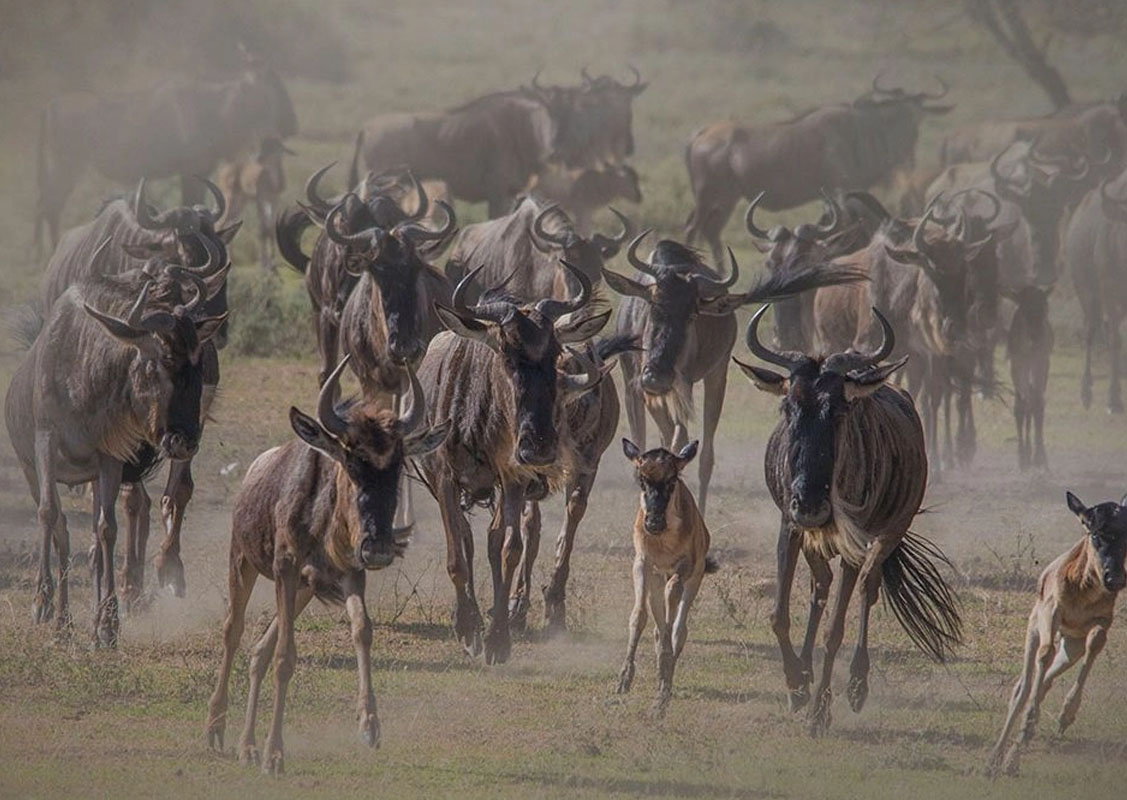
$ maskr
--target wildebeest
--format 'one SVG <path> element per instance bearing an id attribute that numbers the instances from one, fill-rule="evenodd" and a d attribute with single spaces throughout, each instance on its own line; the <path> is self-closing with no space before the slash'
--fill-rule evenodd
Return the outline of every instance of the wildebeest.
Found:
<path id="1" fill-rule="evenodd" d="M 617 315 L 617 332 L 641 337 L 644 354 L 628 353 L 621 358 L 626 408 L 633 441 L 645 447 L 644 405 L 659 428 L 662 446 L 679 451 L 688 440 L 688 424 L 692 415 L 692 386 L 704 381 L 704 415 L 699 473 L 699 506 L 704 514 L 714 462 L 714 440 L 726 390 L 728 358 L 736 338 L 735 310 L 747 304 L 788 297 L 817 287 L 858 280 L 863 276 L 853 273 L 828 271 L 811 267 L 766 275 L 745 293 L 728 293 L 740 276 L 734 254 L 729 250 L 730 274 L 722 280 L 716 270 L 704 264 L 698 252 L 671 240 L 659 240 L 649 261 L 641 260 L 636 251 L 649 229 L 634 239 L 628 249 L 628 260 L 638 271 L 634 279 L 603 269 L 604 278 L 613 290 L 625 296 Z"/>
<path id="2" fill-rule="evenodd" d="M 123 199 L 109 201 L 94 220 L 64 233 L 43 275 L 41 291 L 42 313 L 45 317 L 54 303 L 69 287 L 98 277 L 134 271 L 138 259 L 146 259 L 142 269 L 155 278 L 168 277 L 190 289 L 196 279 L 203 281 L 206 297 L 199 312 L 209 317 L 227 313 L 227 245 L 242 223 L 216 228 L 225 212 L 224 196 L 212 182 L 202 181 L 218 202 L 215 210 L 200 205 L 155 211 L 145 200 L 145 179 L 140 180 L 131 205 Z M 171 461 L 160 508 L 165 534 L 156 562 L 159 586 L 170 586 L 177 596 L 183 596 L 186 590 L 183 566 L 180 557 L 182 522 L 194 488 L 191 470 L 192 458 Z M 128 554 L 123 586 L 126 603 L 133 603 L 142 595 L 151 503 L 142 479 L 158 455 L 146 449 L 126 465 L 123 486 L 127 516 Z M 201 425 L 213 402 L 220 377 L 217 350 L 226 345 L 226 322 L 202 344 L 201 359 L 203 374 Z M 181 264 L 177 274 L 168 274 L 167 263 Z"/>
<path id="3" fill-rule="evenodd" d="M 579 168 L 575 169 L 549 168 L 538 173 L 529 189 L 530 193 L 558 204 L 574 221 L 576 231 L 583 236 L 590 236 L 592 229 L 592 217 L 596 211 L 618 199 L 624 199 L 632 203 L 641 203 L 643 199 L 637 172 L 630 166 L 623 163 L 609 166 Z"/>
<path id="4" fill-rule="evenodd" d="M 1038 596 L 1029 615 L 1022 674 L 1013 689 L 1005 724 L 991 755 L 988 769 L 992 775 L 1004 767 L 1009 774 L 1017 774 L 1021 747 L 1035 735 L 1041 704 L 1056 678 L 1080 660 L 1080 671 L 1075 684 L 1066 697 L 1058 721 L 1058 732 L 1063 733 L 1074 721 L 1080 705 L 1084 687 L 1094 661 L 1105 645 L 1119 592 L 1127 585 L 1127 523 L 1126 496 L 1118 503 L 1111 501 L 1087 507 L 1072 492 L 1066 492 L 1067 507 L 1080 519 L 1085 534 L 1081 540 L 1051 563 L 1042 573 L 1038 582 Z M 1019 741 L 1007 747 L 1018 716 L 1029 703 Z"/>
<path id="5" fill-rule="evenodd" d="M 226 161 L 220 165 L 217 175 L 217 182 L 227 201 L 225 220 L 237 218 L 248 203 L 252 202 L 257 212 L 259 224 L 259 259 L 263 270 L 274 272 L 274 252 L 273 209 L 285 187 L 283 155 L 294 155 L 279 138 L 268 138 L 261 141 L 255 153 L 233 161 Z"/>
<path id="6" fill-rule="evenodd" d="M 115 505 L 121 483 L 138 481 L 130 464 L 145 450 L 176 460 L 190 459 L 197 449 L 201 426 L 201 400 L 204 377 L 203 348 L 224 321 L 226 315 L 196 319 L 194 313 L 205 302 L 206 285 L 196 277 L 192 298 L 182 297 L 178 281 L 155 280 L 139 269 L 119 276 L 94 277 L 67 290 L 52 306 L 44 326 L 18 368 L 7 393 L 5 413 L 10 438 L 36 504 L 43 536 L 33 609 L 37 621 L 47 621 L 54 611 L 54 587 L 49 569 L 52 544 L 59 559 L 58 626 L 70 626 L 68 593 L 69 537 L 56 483 L 74 485 L 97 480 L 94 513 L 98 548 L 93 560 L 96 592 L 95 643 L 116 646 L 119 625 L 114 556 L 117 529 Z M 165 295 L 170 288 L 177 302 L 154 304 L 148 298 Z M 138 553 L 127 553 L 127 574 Z"/>
<path id="7" fill-rule="evenodd" d="M 261 760 L 255 742 L 257 706 L 262 681 L 273 656 L 275 681 L 272 722 L 262 762 L 263 771 L 280 774 L 284 765 L 282 730 L 287 688 L 296 664 L 294 621 L 313 597 L 344 606 L 349 616 L 359 675 L 358 712 L 360 734 L 371 747 L 379 746 L 380 729 L 371 682 L 372 625 L 365 606 L 365 572 L 389 566 L 408 544 L 395 535 L 392 525 L 400 477 L 406 460 L 435 449 L 449 431 L 448 423 L 424 429 L 425 403 L 417 377 L 410 372 L 411 394 L 401 416 L 367 401 L 351 402 L 338 409 L 333 400 L 347 355 L 321 388 L 316 419 L 290 407 L 290 423 L 299 439 L 264 452 L 251 464 L 234 504 L 230 552 L 228 612 L 224 624 L 224 653 L 215 690 L 209 702 L 207 728 L 209 746 L 222 750 L 228 702 L 228 685 L 233 661 L 243 632 L 246 606 L 259 575 L 275 582 L 277 600 L 276 617 L 253 650 L 246 722 L 238 748 L 241 761 L 257 764 Z"/>
<path id="8" fill-rule="evenodd" d="M 1124 411 L 1120 382 L 1121 323 L 1127 314 L 1127 282 L 1123 266 L 1127 261 L 1127 199 L 1127 173 L 1104 181 L 1081 200 L 1068 225 L 1064 238 L 1063 256 L 1067 266 L 1071 269 L 1074 287 L 1084 315 L 1085 329 L 1085 360 L 1081 388 L 1081 400 L 1086 409 L 1092 403 L 1092 353 L 1096 340 L 1101 334 L 1106 337 L 1109 362 L 1108 411 L 1117 415 Z"/>
<path id="9" fill-rule="evenodd" d="M 811 735 L 823 734 L 831 722 L 831 678 L 836 653 L 841 644 L 849 601 L 859 583 L 862 602 L 858 642 L 850 668 L 848 698 L 853 711 L 860 711 L 868 695 L 869 656 L 868 651 L 869 614 L 883 585 L 885 598 L 912 641 L 940 662 L 961 638 L 961 621 L 956 599 L 934 564 L 946 560 L 934 545 L 908 531 L 926 490 L 928 467 L 922 425 L 909 394 L 885 382 L 907 359 L 881 364 L 895 349 L 892 327 L 879 311 L 872 309 L 884 332 L 878 347 L 870 352 L 852 350 L 818 358 L 796 352 L 775 352 L 760 343 L 757 329 L 766 305 L 754 314 L 747 328 L 747 347 L 756 357 L 786 370 L 785 375 L 736 361 L 757 388 L 783 398 L 782 418 L 768 441 L 764 465 L 768 488 L 781 516 L 778 544 L 777 585 L 772 627 L 780 645 L 791 708 L 795 711 L 809 702 L 815 637 L 832 581 L 831 558 L 841 556 L 841 576 L 819 681 L 809 719 Z M 795 654 L 790 638 L 790 595 L 800 550 L 811 568 L 812 590 L 810 617 L 801 654 Z"/>
<path id="10" fill-rule="evenodd" d="M 42 116 L 37 161 L 39 196 L 36 211 L 35 242 L 40 242 L 44 223 L 53 246 L 57 242 L 61 210 L 86 166 L 91 164 L 108 179 L 131 184 L 144 177 L 157 178 L 180 175 L 184 206 L 199 201 L 198 189 L 190 176 L 211 174 L 222 157 L 233 157 L 261 140 L 272 137 L 284 140 L 297 132 L 297 120 L 289 94 L 275 71 L 258 58 L 250 57 L 244 74 L 231 80 L 216 82 L 174 78 L 144 90 L 111 94 L 74 93 L 57 97 L 48 104 Z"/>
<path id="11" fill-rule="evenodd" d="M 493 590 L 492 619 L 484 643 L 486 663 L 506 662 L 510 653 L 509 596 L 522 548 L 521 515 L 527 493 L 554 488 L 564 481 L 573 448 L 565 422 L 565 399 L 595 388 L 602 376 L 599 369 L 577 351 L 571 351 L 583 365 L 583 374 L 568 374 L 558 367 L 563 345 L 588 339 L 604 326 L 611 312 L 577 318 L 592 296 L 591 282 L 581 271 L 571 270 L 581 290 L 569 300 L 544 299 L 526 304 L 490 288 L 473 307 L 464 304 L 465 286 L 475 275 L 467 275 L 454 291 L 453 308 L 435 306 L 448 330 L 434 338 L 419 370 L 432 419 L 452 419 L 454 427 L 444 444 L 422 462 L 424 477 L 438 501 L 446 535 L 448 572 L 456 588 L 455 633 L 467 651 L 476 656 L 482 650 L 481 617 L 474 594 L 472 531 L 464 513 L 471 503 L 489 501 L 498 486 L 501 493 L 487 535 Z"/>
<path id="12" fill-rule="evenodd" d="M 698 443 L 695 439 L 676 454 L 661 448 L 644 452 L 628 439 L 623 439 L 624 454 L 632 463 L 642 493 L 633 529 L 634 560 L 633 565 L 634 604 L 630 617 L 627 649 L 616 690 L 621 694 L 629 691 L 634 678 L 636 649 L 647 622 L 646 605 L 654 619 L 659 681 L 654 709 L 662 715 L 672 695 L 673 674 L 687 637 L 687 617 L 706 573 L 715 572 L 718 564 L 708 554 L 711 538 L 704 520 L 680 474 L 696 454 Z"/>
<path id="13" fill-rule="evenodd" d="M 1013 411 L 1017 435 L 1019 468 L 1048 466 L 1043 439 L 1043 426 L 1050 357 L 1054 342 L 1053 330 L 1048 318 L 1048 298 L 1052 288 L 1031 285 L 1005 295 L 1017 305 L 1007 337 L 1006 350 L 1011 366 L 1011 378 L 1013 386 Z"/>
<path id="14" fill-rule="evenodd" d="M 581 71 L 583 82 L 579 92 L 573 93 L 571 113 L 564 117 L 565 128 L 561 133 L 561 156 L 565 165 L 571 167 L 598 166 L 602 164 L 620 164 L 634 153 L 634 142 L 632 130 L 632 102 L 648 85 L 635 67 L 629 66 L 633 81 L 627 85 L 608 75 L 592 77 L 584 67 Z"/>
<path id="15" fill-rule="evenodd" d="M 765 191 L 764 209 L 775 210 L 791 208 L 817 198 L 821 186 L 863 190 L 888 179 L 899 168 L 912 166 L 920 122 L 926 114 L 945 114 L 952 107 L 925 104 L 946 94 L 946 85 L 939 94 L 909 93 L 899 89 L 885 90 L 875 88 L 853 102 L 819 107 L 785 122 L 749 127 L 732 122 L 713 123 L 695 131 L 686 148 L 685 158 L 694 197 L 694 208 L 686 222 L 685 235 L 690 245 L 699 235 L 711 248 L 716 261 L 721 257 L 720 233 L 738 200 Z"/>

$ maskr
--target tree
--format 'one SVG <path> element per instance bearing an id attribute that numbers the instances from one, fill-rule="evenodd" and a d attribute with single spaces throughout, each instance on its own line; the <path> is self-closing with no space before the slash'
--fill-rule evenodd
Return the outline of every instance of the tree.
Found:
<path id="1" fill-rule="evenodd" d="M 1009 56 L 1019 63 L 1034 82 L 1044 90 L 1057 110 L 1069 105 L 1072 101 L 1067 87 L 1060 73 L 1047 60 L 1045 54 L 1049 41 L 1048 36 L 1039 48 L 1034 42 L 1029 28 L 1015 0 L 965 0 L 966 12 L 970 18 L 987 28 Z"/>

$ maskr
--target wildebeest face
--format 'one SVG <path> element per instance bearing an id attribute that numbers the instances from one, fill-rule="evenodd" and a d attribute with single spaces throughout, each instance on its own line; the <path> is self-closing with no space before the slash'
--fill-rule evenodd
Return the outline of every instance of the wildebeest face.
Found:
<path id="1" fill-rule="evenodd" d="M 422 318 L 420 307 L 419 286 L 424 265 L 416 254 L 414 244 L 400 235 L 388 234 L 381 237 L 377 258 L 368 264 L 368 270 L 379 289 L 388 350 L 393 362 L 399 365 L 417 364 L 425 353 L 426 347 L 421 328 Z"/>
<path id="2" fill-rule="evenodd" d="M 650 394 L 660 396 L 667 393 L 672 389 L 679 361 L 690 333 L 690 327 L 696 318 L 699 293 L 694 282 L 684 275 L 668 272 L 661 275 L 651 288 L 649 297 L 650 317 L 644 332 L 644 342 L 645 356 L 641 376 L 642 389 Z"/>
<path id="3" fill-rule="evenodd" d="M 1127 586 L 1127 568 L 1124 563 L 1127 558 L 1127 514 L 1121 504 L 1113 502 L 1104 502 L 1088 508 L 1071 492 L 1066 492 L 1068 507 L 1077 515 L 1089 536 L 1089 544 L 1099 563 L 1103 586 L 1108 592 L 1118 592 Z"/>
<path id="4" fill-rule="evenodd" d="M 529 466 L 545 466 L 557 460 L 559 444 L 558 422 L 561 417 L 556 363 L 562 351 L 553 333 L 551 321 L 534 311 L 530 313 L 517 312 L 510 321 L 499 328 L 500 354 L 504 368 L 512 384 L 517 438 L 515 452 L 517 462 Z"/>
<path id="5" fill-rule="evenodd" d="M 644 530 L 650 534 L 660 534 L 668 528 L 667 514 L 668 505 L 683 469 L 696 455 L 698 444 L 696 440 L 689 443 L 677 454 L 663 448 L 657 448 L 644 453 L 629 439 L 623 438 L 622 443 L 625 456 L 634 464 L 636 479 L 641 489 L 641 501 L 644 512 L 643 521 Z"/>

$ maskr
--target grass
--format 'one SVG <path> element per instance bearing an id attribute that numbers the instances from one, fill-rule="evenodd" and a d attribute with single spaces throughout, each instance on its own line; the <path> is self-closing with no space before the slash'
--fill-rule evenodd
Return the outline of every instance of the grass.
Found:
<path id="1" fill-rule="evenodd" d="M 371 579 L 368 597 L 375 623 L 374 677 L 384 736 L 381 751 L 368 752 L 354 734 L 355 659 L 341 611 L 312 607 L 298 623 L 298 667 L 286 720 L 287 777 L 278 784 L 204 748 L 203 719 L 219 655 L 230 503 L 244 470 L 259 452 L 290 437 L 286 409 L 314 407 L 317 368 L 301 281 L 287 270 L 268 283 L 253 266 L 253 250 L 244 232 L 234 252 L 232 345 L 223 354 L 223 388 L 196 464 L 196 492 L 184 531 L 189 600 L 155 596 L 148 612 L 124 620 L 122 648 L 111 654 L 86 647 L 92 589 L 85 568 L 74 568 L 75 640 L 61 644 L 29 619 L 37 539 L 34 508 L 7 445 L 0 447 L 0 796 L 108 795 L 253 797 L 300 791 L 338 796 L 581 797 L 1056 797 L 1077 789 L 1117 796 L 1127 701 L 1120 690 L 1127 651 L 1117 628 L 1094 671 L 1077 724 L 1062 740 L 1048 735 L 1065 687 L 1055 688 L 1020 778 L 990 783 L 980 774 L 1019 663 L 1031 579 L 1080 534 L 1062 502 L 1066 486 L 1090 503 L 1122 495 L 1124 420 L 1079 408 L 1078 312 L 1065 280 L 1052 299 L 1057 335 L 1046 433 L 1051 472 L 1023 475 L 1016 472 L 1012 422 L 1004 402 L 977 405 L 979 452 L 974 469 L 933 479 L 919 528 L 953 556 L 966 620 L 967 644 L 946 668 L 926 662 L 882 608 L 874 614 L 872 692 L 867 709 L 855 716 L 839 696 L 830 736 L 813 742 L 785 708 L 781 668 L 770 623 L 776 517 L 762 480 L 762 449 L 776 418 L 776 403 L 731 374 L 708 521 L 723 570 L 707 580 L 696 606 L 669 716 L 659 723 L 648 717 L 655 667 L 644 645 L 632 696 L 613 696 L 631 597 L 629 528 L 634 503 L 631 479 L 616 447 L 608 451 L 577 546 L 569 589 L 569 635 L 560 641 L 518 640 L 510 663 L 490 670 L 462 655 L 449 630 L 451 596 L 437 511 L 426 498 L 418 500 L 419 528 L 406 560 Z M 633 214 L 665 233 L 677 233 L 690 205 L 681 149 L 691 130 L 711 119 L 773 120 L 815 104 L 858 95 L 879 68 L 914 84 L 939 71 L 951 84 L 955 111 L 921 129 L 920 161 L 927 164 L 943 131 L 981 117 L 1044 111 L 1046 105 L 1020 72 L 957 11 L 923 3 L 705 0 L 690 7 L 670 2 L 460 4 L 427 0 L 371 4 L 334 0 L 317 6 L 347 43 L 349 83 L 289 82 L 303 128 L 288 166 L 291 197 L 313 169 L 335 158 L 343 163 L 330 177 L 340 185 L 357 125 L 378 111 L 444 107 L 490 89 L 525 82 L 542 66 L 547 82 L 576 80 L 580 65 L 607 72 L 634 62 L 652 84 L 636 103 L 635 128 L 645 201 Z M 40 70 L 0 81 L 0 240 L 5 244 L 0 306 L 32 300 L 42 268 L 30 251 L 35 132 L 43 99 L 66 86 L 55 73 Z M 1063 36 L 1050 51 L 1079 99 L 1117 94 L 1127 57 L 1109 36 L 1084 41 Z M 121 59 L 120 72 L 87 76 L 96 89 L 151 80 L 152 55 Z M 85 219 L 113 186 L 87 174 L 66 209 L 68 225 Z M 236 662 L 227 746 L 237 741 L 246 686 L 245 652 Z M 546 579 L 561 503 L 548 502 L 536 586 Z M 74 552 L 86 550 L 89 521 L 83 500 L 67 497 Z M 256 591 L 244 646 L 265 627 L 273 594 L 269 586 Z M 760 262 L 735 220 L 726 233 L 747 271 Z M 793 607 L 795 636 L 805 623 L 805 576 L 800 574 Z M 20 354 L 8 344 L 0 348 L 0 385 L 6 385 Z M 856 625 L 851 617 L 836 674 L 843 689 Z M 488 596 L 485 558 L 478 552 L 479 597 Z M 461 222 L 482 218 L 485 209 L 458 204 Z M 814 212 L 808 207 L 777 216 L 792 223 Z M 1106 385 L 1106 366 L 1097 361 L 1097 398 Z"/>

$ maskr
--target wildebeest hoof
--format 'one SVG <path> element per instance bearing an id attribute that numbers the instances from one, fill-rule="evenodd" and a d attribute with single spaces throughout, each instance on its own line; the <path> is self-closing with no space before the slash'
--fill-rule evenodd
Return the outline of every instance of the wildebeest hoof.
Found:
<path id="1" fill-rule="evenodd" d="M 186 597 L 186 585 L 183 566 L 179 554 L 160 554 L 157 560 L 157 569 L 158 583 L 162 588 L 166 587 L 171 589 L 175 597 L 180 598 Z"/>
<path id="2" fill-rule="evenodd" d="M 635 670 L 634 665 L 628 664 L 623 667 L 620 674 L 616 690 L 616 694 L 625 694 L 629 692 L 634 678 Z"/>
<path id="3" fill-rule="evenodd" d="M 222 727 L 216 726 L 209 726 L 206 734 L 208 748 L 220 754 L 223 750 L 224 742 L 224 731 Z"/>
<path id="4" fill-rule="evenodd" d="M 100 648 L 113 649 L 117 647 L 119 634 L 119 627 L 118 602 L 116 596 L 112 595 L 100 603 L 97 613 L 95 629 L 95 646 Z"/>
<path id="5" fill-rule="evenodd" d="M 509 624 L 511 631 L 517 634 L 521 634 L 525 633 L 527 626 L 527 619 L 530 603 L 527 597 L 523 594 L 518 597 L 510 599 L 509 614 Z"/>
<path id="6" fill-rule="evenodd" d="M 661 719 L 665 716 L 671 696 L 670 693 L 663 692 L 658 694 L 654 702 L 651 710 L 652 716 L 656 719 Z"/>
<path id="7" fill-rule="evenodd" d="M 456 635 L 468 655 L 475 658 L 481 654 L 483 648 L 481 635 L 482 623 L 480 612 L 474 605 L 469 603 L 456 606 L 454 613 L 454 626 Z"/>
<path id="8" fill-rule="evenodd" d="M 869 689 L 868 684 L 867 677 L 861 676 L 853 676 L 849 682 L 847 692 L 848 699 L 851 709 L 856 713 L 861 711 L 866 701 Z"/>
<path id="9" fill-rule="evenodd" d="M 73 636 L 75 631 L 71 615 L 69 611 L 59 613 L 56 619 L 56 626 L 55 635 L 56 641 L 62 642 L 70 640 Z"/>
<path id="10" fill-rule="evenodd" d="M 255 744 L 243 744 L 240 748 L 239 763 L 245 766 L 253 766 L 257 767 L 261 765 L 261 755 Z"/>
<path id="11" fill-rule="evenodd" d="M 375 711 L 362 715 L 360 722 L 360 735 L 365 744 L 372 748 L 378 748 L 380 744 L 381 734 L 378 718 Z"/>
<path id="12" fill-rule="evenodd" d="M 830 708 L 832 700 L 832 691 L 827 689 L 820 693 L 811 709 L 808 721 L 808 731 L 811 737 L 817 738 L 825 734 L 831 725 L 832 717 Z"/>
<path id="13" fill-rule="evenodd" d="M 495 627 L 489 631 L 485 639 L 485 663 L 489 665 L 505 663 L 509 659 L 511 652 L 511 642 L 508 628 Z"/>
<path id="14" fill-rule="evenodd" d="M 53 596 L 54 589 L 53 584 L 49 580 L 40 584 L 34 599 L 32 609 L 34 621 L 38 624 L 45 623 L 54 617 L 55 611 Z"/>
<path id="15" fill-rule="evenodd" d="M 262 767 L 262 772 L 267 775 L 280 776 L 284 774 L 284 760 L 283 753 L 279 750 L 273 750 L 263 762 Z"/>
<path id="16" fill-rule="evenodd" d="M 1109 402 L 1107 408 L 1108 413 L 1117 415 L 1124 413 L 1124 405 L 1121 399 L 1116 399 Z"/>
<path id="17" fill-rule="evenodd" d="M 806 706 L 810 699 L 810 689 L 808 683 L 796 689 L 790 690 L 788 694 L 788 707 L 791 713 L 797 712 Z"/>

